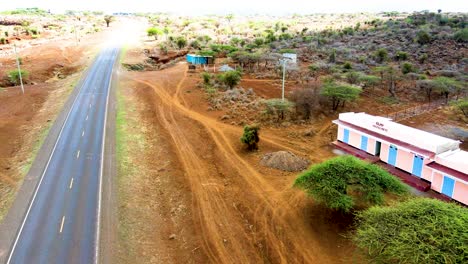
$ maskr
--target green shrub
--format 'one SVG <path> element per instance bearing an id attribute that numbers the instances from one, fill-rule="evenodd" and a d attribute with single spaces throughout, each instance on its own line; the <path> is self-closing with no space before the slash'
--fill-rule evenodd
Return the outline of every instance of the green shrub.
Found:
<path id="1" fill-rule="evenodd" d="M 414 67 L 411 63 L 407 62 L 404 62 L 401 67 L 401 70 L 403 74 L 407 74 L 411 72 L 415 72 L 415 68 Z"/>
<path id="2" fill-rule="evenodd" d="M 259 132 L 260 128 L 258 125 L 254 125 L 248 126 L 248 125 L 244 127 L 244 131 L 242 136 L 240 139 L 241 142 L 247 145 L 248 150 L 254 150 L 258 149 L 258 143 L 260 139 L 259 136 Z"/>
<path id="3" fill-rule="evenodd" d="M 204 84 L 206 85 L 210 84 L 210 83 L 212 76 L 210 73 L 204 72 L 201 74 Z"/>
<path id="4" fill-rule="evenodd" d="M 17 70 L 13 70 L 8 72 L 9 81 L 15 85 L 21 84 L 20 83 L 20 73 L 23 80 L 28 78 L 29 74 L 30 73 L 24 70 L 21 70 L 21 72 Z"/>
<path id="5" fill-rule="evenodd" d="M 330 54 L 329 57 L 329 62 L 331 63 L 335 63 L 336 61 L 336 51 L 337 50 L 333 49 Z"/>
<path id="6" fill-rule="evenodd" d="M 365 207 L 385 203 L 385 193 L 392 193 L 398 195 L 405 195 L 408 191 L 408 187 L 402 183 L 395 177 L 391 175 L 386 171 L 378 166 L 358 159 L 352 156 L 340 156 L 313 166 L 308 170 L 300 175 L 295 181 L 294 186 L 304 189 L 312 198 L 332 209 L 348 212 L 357 207 Z"/>
<path id="7" fill-rule="evenodd" d="M 408 58 L 408 53 L 402 51 L 398 51 L 395 56 L 395 59 L 398 60 L 402 61 L 403 60 L 407 60 Z"/>
<path id="8" fill-rule="evenodd" d="M 6 44 L 6 39 L 2 37 L 1 39 L 0 37 L 0 44 Z"/>
<path id="9" fill-rule="evenodd" d="M 178 37 L 175 42 L 176 42 L 177 47 L 180 49 L 184 48 L 187 44 L 187 40 L 183 37 Z"/>
<path id="10" fill-rule="evenodd" d="M 466 263 L 468 259 L 468 233 L 466 229 L 468 225 L 468 209 L 454 204 L 426 198 L 413 199 L 387 207 L 376 206 L 357 214 L 357 229 L 353 238 L 356 244 L 369 259 L 373 263 L 406 263 L 410 264 L 427 263 Z"/>
<path id="11" fill-rule="evenodd" d="M 417 33 L 416 41 L 422 45 L 430 43 L 432 39 L 428 32 L 422 30 Z"/>
<path id="12" fill-rule="evenodd" d="M 386 49 L 382 48 L 378 49 L 374 54 L 374 56 L 377 62 L 381 63 L 387 60 L 388 56 L 388 51 Z"/>
<path id="13" fill-rule="evenodd" d="M 428 55 L 425 53 L 421 55 L 418 57 L 418 59 L 420 63 L 424 63 L 428 58 Z"/>
<path id="14" fill-rule="evenodd" d="M 343 66 L 343 69 L 348 70 L 354 69 L 353 68 L 351 62 L 345 62 Z"/>
<path id="15" fill-rule="evenodd" d="M 459 100 L 454 102 L 453 105 L 454 107 L 464 114 L 465 117 L 468 118 L 468 99 L 466 98 Z"/>
<path id="16" fill-rule="evenodd" d="M 148 28 L 147 31 L 146 30 L 148 36 L 154 36 L 156 41 L 158 37 L 158 36 L 163 34 L 163 31 L 161 29 L 154 27 L 150 27 L 152 28 Z"/>
<path id="17" fill-rule="evenodd" d="M 468 42 L 468 28 L 465 28 L 458 31 L 454 34 L 454 39 L 458 42 Z"/>
<path id="18" fill-rule="evenodd" d="M 229 71 L 219 75 L 219 80 L 231 89 L 234 87 L 240 82 L 241 78 L 241 73 L 238 71 Z"/>

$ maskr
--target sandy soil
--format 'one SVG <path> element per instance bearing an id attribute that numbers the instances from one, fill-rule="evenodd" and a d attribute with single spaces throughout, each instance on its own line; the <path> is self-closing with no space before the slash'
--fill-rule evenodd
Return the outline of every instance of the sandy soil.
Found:
<path id="1" fill-rule="evenodd" d="M 154 129 L 143 129 L 146 137 L 158 140 L 161 135 L 165 144 L 150 144 L 156 154 L 150 156 L 144 173 L 150 173 L 152 181 L 157 181 L 159 173 L 153 169 L 163 159 L 169 162 L 173 178 L 167 181 L 160 181 L 162 190 L 173 190 L 179 182 L 187 192 L 179 192 L 182 197 L 179 201 L 187 211 L 180 240 L 176 224 L 174 233 L 177 237 L 171 242 L 174 248 L 183 248 L 188 239 L 195 250 L 170 251 L 168 257 L 173 261 L 188 258 L 212 263 L 301 262 L 339 263 L 348 261 L 354 247 L 340 235 L 346 232 L 349 222 L 312 203 L 302 192 L 291 188 L 292 183 L 297 175 L 261 167 L 258 163 L 263 153 L 280 150 L 290 150 L 297 154 L 309 157 L 315 163 L 333 155 L 322 136 L 297 139 L 278 129 L 266 129 L 261 131 L 260 152 L 246 153 L 239 140 L 243 128 L 218 122 L 216 116 L 221 113 L 207 112 L 203 92 L 194 88 L 199 77 L 185 72 L 187 66 L 183 62 L 174 67 L 159 72 L 125 72 L 122 77 L 124 81 L 123 90 L 136 97 L 139 103 L 145 102 L 142 118 L 146 124 L 150 124 Z M 157 245 L 167 243 L 168 237 L 164 230 L 156 230 L 156 236 L 147 233 L 138 243 L 152 252 L 161 252 Z M 152 219 L 157 223 L 159 218 L 168 219 L 153 207 L 174 207 L 170 199 L 155 199 L 144 208 L 152 208 Z M 172 222 L 178 222 L 171 216 Z M 152 262 L 161 262 L 157 258 Z"/>

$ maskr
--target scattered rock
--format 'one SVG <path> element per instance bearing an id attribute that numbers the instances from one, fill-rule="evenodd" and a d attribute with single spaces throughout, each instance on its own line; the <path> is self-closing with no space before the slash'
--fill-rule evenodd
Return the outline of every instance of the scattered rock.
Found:
<path id="1" fill-rule="evenodd" d="M 171 234 L 169 237 L 170 240 L 174 240 L 176 237 L 176 235 L 175 234 Z"/>
<path id="2" fill-rule="evenodd" d="M 228 115 L 223 115 L 221 118 L 221 120 L 226 120 L 232 118 Z"/>
<path id="3" fill-rule="evenodd" d="M 263 166 L 291 172 L 296 171 L 301 171 L 307 168 L 310 163 L 310 161 L 306 159 L 296 155 L 288 151 L 279 151 L 265 154 L 259 163 Z"/>

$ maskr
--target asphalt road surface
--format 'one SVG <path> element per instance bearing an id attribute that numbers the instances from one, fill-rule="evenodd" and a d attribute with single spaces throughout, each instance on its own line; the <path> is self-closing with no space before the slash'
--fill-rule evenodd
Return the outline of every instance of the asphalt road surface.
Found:
<path id="1" fill-rule="evenodd" d="M 9 253 L 7 263 L 96 263 L 99 249 L 101 198 L 105 128 L 113 67 L 119 52 L 118 48 L 106 48 L 100 53 L 87 73 L 85 78 L 78 87 L 79 91 L 69 111 L 62 128 L 33 195 L 30 203 Z"/>

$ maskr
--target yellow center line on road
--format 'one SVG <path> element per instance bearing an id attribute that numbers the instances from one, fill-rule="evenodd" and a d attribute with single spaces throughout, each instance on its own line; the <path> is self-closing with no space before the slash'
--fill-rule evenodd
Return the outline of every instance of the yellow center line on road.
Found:
<path id="1" fill-rule="evenodd" d="M 71 178 L 70 185 L 69 184 L 69 189 L 72 189 L 74 178 Z"/>
<path id="2" fill-rule="evenodd" d="M 62 233 L 65 219 L 65 216 L 63 216 L 62 219 L 59 232 Z"/>

